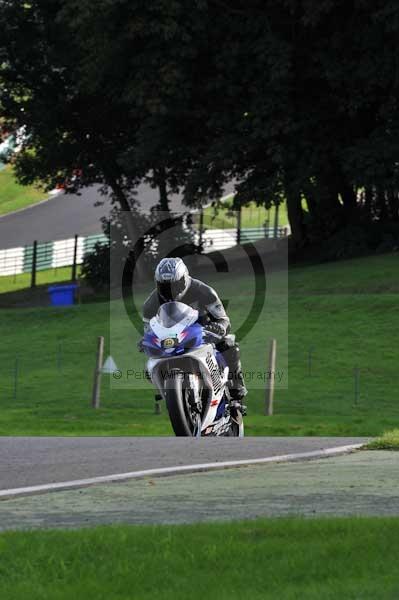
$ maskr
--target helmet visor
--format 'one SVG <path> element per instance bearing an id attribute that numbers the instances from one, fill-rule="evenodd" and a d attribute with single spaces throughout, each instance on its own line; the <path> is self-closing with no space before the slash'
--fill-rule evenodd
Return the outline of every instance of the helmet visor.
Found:
<path id="1" fill-rule="evenodd" d="M 166 301 L 170 301 L 178 299 L 185 290 L 186 285 L 184 277 L 178 281 L 157 282 L 157 287 L 159 295 Z"/>

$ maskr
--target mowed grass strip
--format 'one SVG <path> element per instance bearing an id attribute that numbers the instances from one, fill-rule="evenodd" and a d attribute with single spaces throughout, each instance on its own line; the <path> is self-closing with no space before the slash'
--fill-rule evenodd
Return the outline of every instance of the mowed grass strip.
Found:
<path id="1" fill-rule="evenodd" d="M 203 223 L 206 228 L 211 229 L 215 229 L 233 228 L 237 227 L 237 212 L 232 207 L 232 199 L 226 199 L 220 207 L 216 208 L 210 206 L 204 209 L 204 218 Z M 276 212 L 276 207 L 272 206 L 269 210 L 262 206 L 257 206 L 255 202 L 251 202 L 247 206 L 243 206 L 241 210 L 241 228 L 257 228 L 262 227 L 267 223 L 269 227 L 274 227 Z M 288 223 L 287 209 L 286 202 L 280 204 L 278 211 L 278 227 L 285 227 Z"/>
<path id="2" fill-rule="evenodd" d="M 367 449 L 378 450 L 394 450 L 399 451 L 399 428 L 391 431 L 385 432 L 382 436 L 375 440 L 374 440 L 367 445 Z"/>
<path id="3" fill-rule="evenodd" d="M 44 191 L 33 186 L 23 186 L 17 183 L 12 167 L 13 166 L 8 166 L 0 171 L 0 216 L 16 210 L 27 207 L 40 201 L 46 199 L 47 195 Z"/>
<path id="4" fill-rule="evenodd" d="M 50 285 L 62 282 L 71 283 L 72 267 L 58 267 L 53 269 L 38 270 L 36 274 L 36 284 L 37 286 L 49 284 Z M 30 288 L 31 284 L 31 273 L 19 273 L 17 274 L 0 276 L 0 294 L 7 293 Z"/>
<path id="5" fill-rule="evenodd" d="M 394 600 L 399 597 L 399 518 L 317 519 L 302 520 L 297 518 L 178 526 L 123 526 L 67 531 L 8 532 L 0 535 L 0 588 L 2 596 L 8 600 L 43 600 L 98 599 L 117 600 L 130 598 L 151 599 L 155 598 L 170 599 L 267 599 L 292 600 L 300 598 L 338 600 Z"/>
<path id="6" fill-rule="evenodd" d="M 289 273 L 290 295 L 302 295 L 309 296 L 329 294 L 380 294 L 399 293 L 399 280 L 398 276 L 399 264 L 399 253 L 392 253 L 383 255 L 374 255 L 353 259 L 305 266 L 295 266 L 291 268 Z"/>
<path id="7" fill-rule="evenodd" d="M 244 371 L 249 374 L 266 368 L 269 337 L 277 337 L 277 367 L 288 379 L 288 388 L 276 385 L 275 416 L 266 418 L 264 382 L 248 381 L 249 393 L 247 400 L 249 414 L 245 421 L 247 435 L 350 435 L 375 436 L 399 426 L 399 406 L 397 402 L 399 346 L 397 276 L 398 255 L 387 255 L 316 267 L 297 268 L 290 271 L 289 322 L 289 339 L 284 309 L 284 277 L 275 273 L 271 278 L 267 305 L 251 333 L 241 344 Z M 100 411 L 91 410 L 90 403 L 97 335 L 106 335 L 105 354 L 112 353 L 118 367 L 143 372 L 146 358 L 135 349 L 139 334 L 121 318 L 116 302 L 116 318 L 112 322 L 112 338 L 118 342 L 110 348 L 110 308 L 109 303 L 100 302 L 65 308 L 0 310 L 0 435 L 173 435 L 164 406 L 161 415 L 154 415 L 154 389 L 141 378 L 126 389 L 109 384 L 115 383 L 109 375 L 104 375 Z M 228 310 L 235 330 L 252 302 L 253 284 L 249 275 L 244 274 L 238 280 L 224 276 L 210 277 L 209 281 L 229 303 Z M 144 290 L 136 297 L 136 306 L 140 307 L 145 295 Z M 354 369 L 358 369 L 358 381 L 356 385 Z M 362 293 L 355 293 L 357 282 Z"/>

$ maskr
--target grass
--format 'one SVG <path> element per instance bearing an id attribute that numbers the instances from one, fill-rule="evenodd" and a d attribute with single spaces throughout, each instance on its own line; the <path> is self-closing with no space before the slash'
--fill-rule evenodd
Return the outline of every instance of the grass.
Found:
<path id="1" fill-rule="evenodd" d="M 39 285 L 51 284 L 61 282 L 67 282 L 71 280 L 71 275 L 72 267 L 60 267 L 58 268 L 49 269 L 41 271 L 37 271 L 36 278 L 36 284 Z M 23 273 L 8 276 L 0 276 L 0 294 L 5 293 L 13 292 L 29 288 L 31 284 L 31 273 Z"/>
<path id="2" fill-rule="evenodd" d="M 379 294 L 383 295 L 399 293 L 399 280 L 397 276 L 399 264 L 399 254 L 376 255 L 360 258 L 320 264 L 305 267 L 301 266 L 292 268 L 289 275 L 290 285 L 290 295 L 316 296 L 327 294 L 344 294 L 348 295 L 373 294 Z"/>
<path id="3" fill-rule="evenodd" d="M 210 206 L 204 209 L 204 226 L 208 228 L 235 228 L 237 225 L 237 218 L 236 213 L 232 211 L 232 200 L 226 200 L 223 204 L 223 208 L 216 208 Z M 275 205 L 268 210 L 261 206 L 258 207 L 254 201 L 247 206 L 243 207 L 241 213 L 241 227 L 245 228 L 262 227 L 267 220 L 270 227 L 274 227 L 275 211 Z M 279 226 L 283 227 L 287 225 L 288 221 L 286 203 L 284 202 L 279 207 Z"/>
<path id="4" fill-rule="evenodd" d="M 367 445 L 367 449 L 378 450 L 399 450 L 399 429 L 393 429 L 395 430 L 385 432 L 382 436 L 375 440 L 374 440 Z"/>
<path id="5" fill-rule="evenodd" d="M 241 344 L 244 371 L 248 374 L 266 369 L 268 339 L 275 336 L 278 341 L 278 368 L 286 378 L 289 366 L 289 389 L 276 385 L 274 417 L 264 417 L 264 385 L 262 381 L 247 381 L 250 392 L 247 398 L 249 414 L 246 420 L 246 435 L 354 435 L 375 436 L 399 426 L 399 407 L 397 403 L 399 343 L 399 332 L 395 324 L 399 314 L 397 270 L 398 255 L 386 255 L 315 267 L 295 268 L 290 272 L 289 321 L 289 345 L 284 301 L 284 282 L 278 273 L 269 278 L 268 303 L 251 333 Z M 162 415 L 154 416 L 154 390 L 143 379 L 144 357 L 136 351 L 137 334 L 127 321 L 122 304 L 116 301 L 111 304 L 112 318 L 111 346 L 109 333 L 110 305 L 104 302 L 78 305 L 70 308 L 6 309 L 0 311 L 0 435 L 171 435 L 172 431 L 164 407 Z M 103 375 L 101 410 L 92 411 L 90 401 L 97 335 L 106 336 L 106 355 L 111 353 L 124 374 L 123 379 L 110 385 L 110 376 Z M 237 280 L 221 275 L 208 279 L 230 303 L 228 309 L 235 329 L 252 299 L 251 277 L 243 275 Z M 129 369 L 134 371 L 134 387 L 127 387 Z M 354 367 L 359 369 L 358 393 L 355 394 Z M 146 295 L 143 290 L 136 300 L 139 307 Z"/>
<path id="6" fill-rule="evenodd" d="M 123 526 L 63 531 L 11 532 L 0 534 L 0 588 L 3 598 L 10 600 L 96 599 L 119 600 L 127 598 L 198 599 L 266 599 L 293 600 L 298 598 L 336 600 L 395 600 L 399 595 L 399 518 L 317 519 L 306 520 L 292 518 L 177 526 Z"/>
<path id="7" fill-rule="evenodd" d="M 23 186 L 17 183 L 11 166 L 7 166 L 0 171 L 0 216 L 11 212 L 34 204 L 46 198 L 46 193 L 43 191 L 32 186 Z"/>

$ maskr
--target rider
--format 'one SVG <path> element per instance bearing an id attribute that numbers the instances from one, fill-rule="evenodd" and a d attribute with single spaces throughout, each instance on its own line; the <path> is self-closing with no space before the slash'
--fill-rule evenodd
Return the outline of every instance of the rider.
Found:
<path id="1" fill-rule="evenodd" d="M 156 287 L 144 303 L 143 310 L 143 318 L 145 331 L 148 327 L 150 319 L 156 315 L 160 305 L 170 301 L 181 301 L 199 311 L 199 321 L 206 330 L 216 334 L 222 338 L 220 342 L 216 342 L 216 347 L 223 355 L 229 368 L 229 389 L 232 400 L 237 402 L 243 409 L 242 400 L 247 393 L 242 372 L 239 348 L 235 341 L 233 336 L 229 336 L 230 326 L 230 320 L 220 299 L 214 289 L 197 279 L 191 278 L 187 267 L 181 258 L 164 258 L 158 264 L 155 273 Z"/>

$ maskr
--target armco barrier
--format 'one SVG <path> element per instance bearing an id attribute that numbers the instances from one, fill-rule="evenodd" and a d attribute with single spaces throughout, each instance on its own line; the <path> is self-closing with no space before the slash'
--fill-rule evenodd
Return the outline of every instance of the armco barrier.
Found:
<path id="1" fill-rule="evenodd" d="M 108 238 L 102 234 L 83 237 L 79 236 L 63 240 L 40 242 L 33 245 L 0 250 L 0 276 L 9 276 L 46 270 L 54 268 L 74 266 L 81 264 L 85 255 L 93 251 L 96 244 L 108 244 Z M 201 238 L 204 254 L 217 250 L 223 250 L 235 246 L 239 238 L 239 243 L 243 244 L 257 241 L 261 239 L 274 237 L 277 231 L 277 237 L 285 237 L 289 232 L 287 227 L 275 229 L 271 227 L 254 227 L 252 228 L 241 228 L 238 237 L 236 228 L 222 229 L 204 229 L 201 234 L 197 232 L 197 243 Z M 35 277 L 33 275 L 32 280 L 34 286 Z"/>
<path id="2" fill-rule="evenodd" d="M 69 239 L 37 243 L 36 250 L 36 271 L 41 271 L 54 268 L 73 266 L 75 260 L 75 264 L 81 264 L 85 254 L 92 252 L 97 243 L 104 244 L 108 244 L 108 239 L 105 235 L 101 234 L 84 237 L 80 236 Z M 17 275 L 23 273 L 31 273 L 34 265 L 34 244 L 22 247 L 0 250 L 0 276 L 11 275 Z M 75 244 L 76 246 L 76 258 L 75 255 Z"/>

